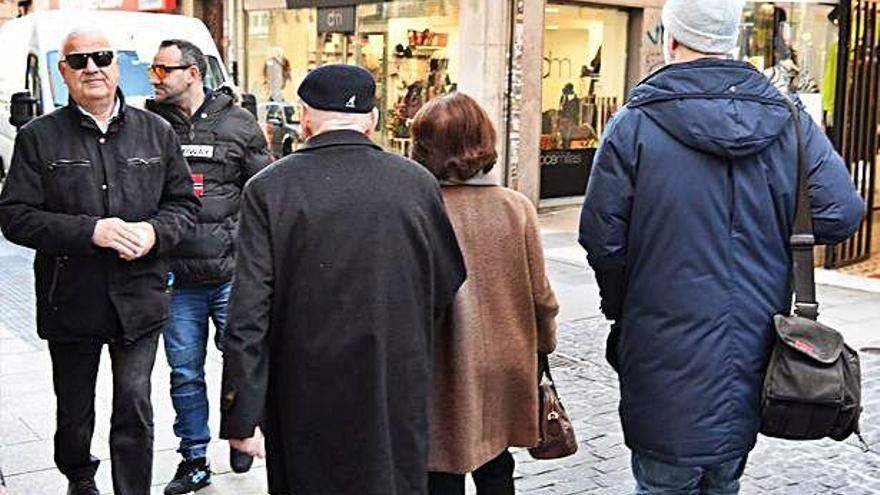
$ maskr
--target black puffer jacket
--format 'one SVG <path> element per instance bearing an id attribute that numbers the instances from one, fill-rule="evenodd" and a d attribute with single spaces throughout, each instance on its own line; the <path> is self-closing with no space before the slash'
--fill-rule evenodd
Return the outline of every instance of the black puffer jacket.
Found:
<path id="1" fill-rule="evenodd" d="M 264 134 L 251 114 L 235 104 L 230 96 L 222 92 L 207 93 L 205 103 L 191 118 L 177 107 L 148 100 L 146 107 L 164 118 L 171 124 L 178 136 L 185 156 L 192 171 L 194 184 L 203 206 L 199 213 L 195 230 L 185 237 L 172 253 L 172 266 L 176 286 L 216 285 L 231 280 L 234 266 L 234 247 L 237 230 L 239 205 L 242 188 L 248 179 L 271 162 Z"/>

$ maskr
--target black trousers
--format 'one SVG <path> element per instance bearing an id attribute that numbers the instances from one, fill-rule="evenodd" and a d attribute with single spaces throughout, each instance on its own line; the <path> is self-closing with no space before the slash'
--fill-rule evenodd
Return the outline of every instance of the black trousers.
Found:
<path id="1" fill-rule="evenodd" d="M 513 474 L 515 463 L 512 455 L 505 449 L 495 458 L 475 470 L 472 474 L 473 479 L 476 486 L 478 495 L 514 495 Z M 435 472 L 430 472 L 428 477 L 429 495 L 465 495 L 465 475 L 459 474 Z"/>
<path id="2" fill-rule="evenodd" d="M 150 397 L 151 387 L 150 377 L 155 360 L 158 338 L 158 332 L 128 345 L 110 343 L 109 350 L 112 364 L 113 392 L 110 437 L 111 465 L 114 493 L 127 495 L 148 495 L 150 491 L 153 455 L 153 415 Z M 72 481 L 94 476 L 100 462 L 89 452 L 95 424 L 95 387 L 103 343 L 71 343 L 49 342 L 53 371 L 53 380 L 57 403 L 57 425 L 54 440 L 55 462 L 60 471 Z"/>

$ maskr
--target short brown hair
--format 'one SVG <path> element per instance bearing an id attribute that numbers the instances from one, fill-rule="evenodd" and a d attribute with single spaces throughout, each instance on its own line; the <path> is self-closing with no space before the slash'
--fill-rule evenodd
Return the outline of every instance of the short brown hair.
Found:
<path id="1" fill-rule="evenodd" d="M 411 157 L 428 169 L 440 180 L 450 179 L 467 180 L 481 172 L 488 173 L 494 166 L 497 160 L 496 144 L 497 138 L 495 129 L 485 110 L 471 97 L 459 92 L 454 92 L 443 97 L 435 99 L 423 106 L 415 116 L 412 128 L 413 143 Z"/>

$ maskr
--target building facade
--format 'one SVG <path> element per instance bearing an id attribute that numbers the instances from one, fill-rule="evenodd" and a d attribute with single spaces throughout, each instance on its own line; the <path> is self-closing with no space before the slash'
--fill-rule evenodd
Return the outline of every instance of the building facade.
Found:
<path id="1" fill-rule="evenodd" d="M 293 105 L 297 84 L 309 70 L 326 63 L 357 63 L 371 70 L 379 83 L 377 97 L 382 117 L 377 140 L 390 149 L 406 155 L 410 147 L 409 122 L 419 107 L 432 98 L 457 89 L 477 97 L 498 124 L 500 160 L 495 172 L 501 182 L 526 194 L 533 201 L 583 195 L 596 146 L 608 121 L 623 104 L 630 89 L 663 65 L 662 0 L 237 0 L 237 57 L 239 83 L 261 101 Z M 877 204 L 876 137 L 878 49 L 877 2 L 873 0 L 802 0 L 787 2 L 748 1 L 742 17 L 740 44 L 730 57 L 750 62 L 782 90 L 797 93 L 815 121 L 826 130 L 851 164 L 854 180 L 871 208 Z M 877 242 L 869 220 L 860 235 L 859 246 L 828 257 L 835 263 L 862 259 Z"/>
<path id="2" fill-rule="evenodd" d="M 622 103 L 629 88 L 662 62 L 659 20 L 663 0 L 596 2 L 521 0 L 490 2 L 483 0 L 339 0 L 242 0 L 237 57 L 239 84 L 263 105 L 293 105 L 298 82 L 313 68 L 326 63 L 356 63 L 372 71 L 378 83 L 377 97 L 381 118 L 377 141 L 392 150 L 406 155 L 410 146 L 409 125 L 414 114 L 425 102 L 454 90 L 466 92 L 482 103 L 499 127 L 501 160 L 495 172 L 500 181 L 525 193 L 536 203 L 542 198 L 582 194 L 591 158 L 604 124 Z"/>
<path id="3" fill-rule="evenodd" d="M 376 76 L 380 124 L 376 140 L 394 152 L 408 155 L 411 144 L 409 124 L 420 107 L 432 99 L 457 89 L 475 97 L 487 110 L 498 126 L 500 160 L 494 172 L 500 182 L 526 194 L 533 202 L 583 195 L 595 151 L 604 128 L 636 84 L 663 65 L 662 0 L 36 0 L 0 3 L 0 15 L 23 3 L 31 10 L 51 8 L 105 8 L 169 12 L 198 17 L 206 23 L 238 86 L 257 97 L 261 122 L 269 132 L 297 137 L 296 87 L 310 70 L 327 63 L 353 63 L 367 68 Z M 741 25 L 740 44 L 730 56 L 752 63 L 782 90 L 797 93 L 815 121 L 826 130 L 850 164 L 853 179 L 872 211 L 855 244 L 829 252 L 828 263 L 834 266 L 860 260 L 880 248 L 880 230 L 873 228 L 880 187 L 877 169 L 877 116 L 880 111 L 880 31 L 877 0 L 806 0 L 775 2 L 747 1 Z M 278 143 L 277 154 L 286 150 Z"/>

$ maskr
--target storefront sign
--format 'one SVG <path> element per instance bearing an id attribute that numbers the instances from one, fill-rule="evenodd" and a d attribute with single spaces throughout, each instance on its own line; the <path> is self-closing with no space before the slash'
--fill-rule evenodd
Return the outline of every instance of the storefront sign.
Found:
<path id="1" fill-rule="evenodd" d="M 77 9 L 108 10 L 145 11 L 155 11 L 170 12 L 175 10 L 177 6 L 177 0 L 53 0 L 49 2 L 49 9 L 64 9 L 73 8 Z"/>
<path id="2" fill-rule="evenodd" d="M 541 199 L 559 197 L 584 195 L 593 160 L 595 149 L 587 148 L 588 149 L 552 150 L 544 150 L 540 151 Z"/>
<path id="3" fill-rule="evenodd" d="M 360 4 L 373 3 L 381 3 L 388 0 L 286 0 L 288 9 L 305 8 L 316 7 L 320 8 L 325 7 L 337 7 L 352 6 Z"/>
<path id="4" fill-rule="evenodd" d="M 317 11 L 317 33 L 355 33 L 356 6 L 349 6 L 347 7 L 319 8 Z"/>

